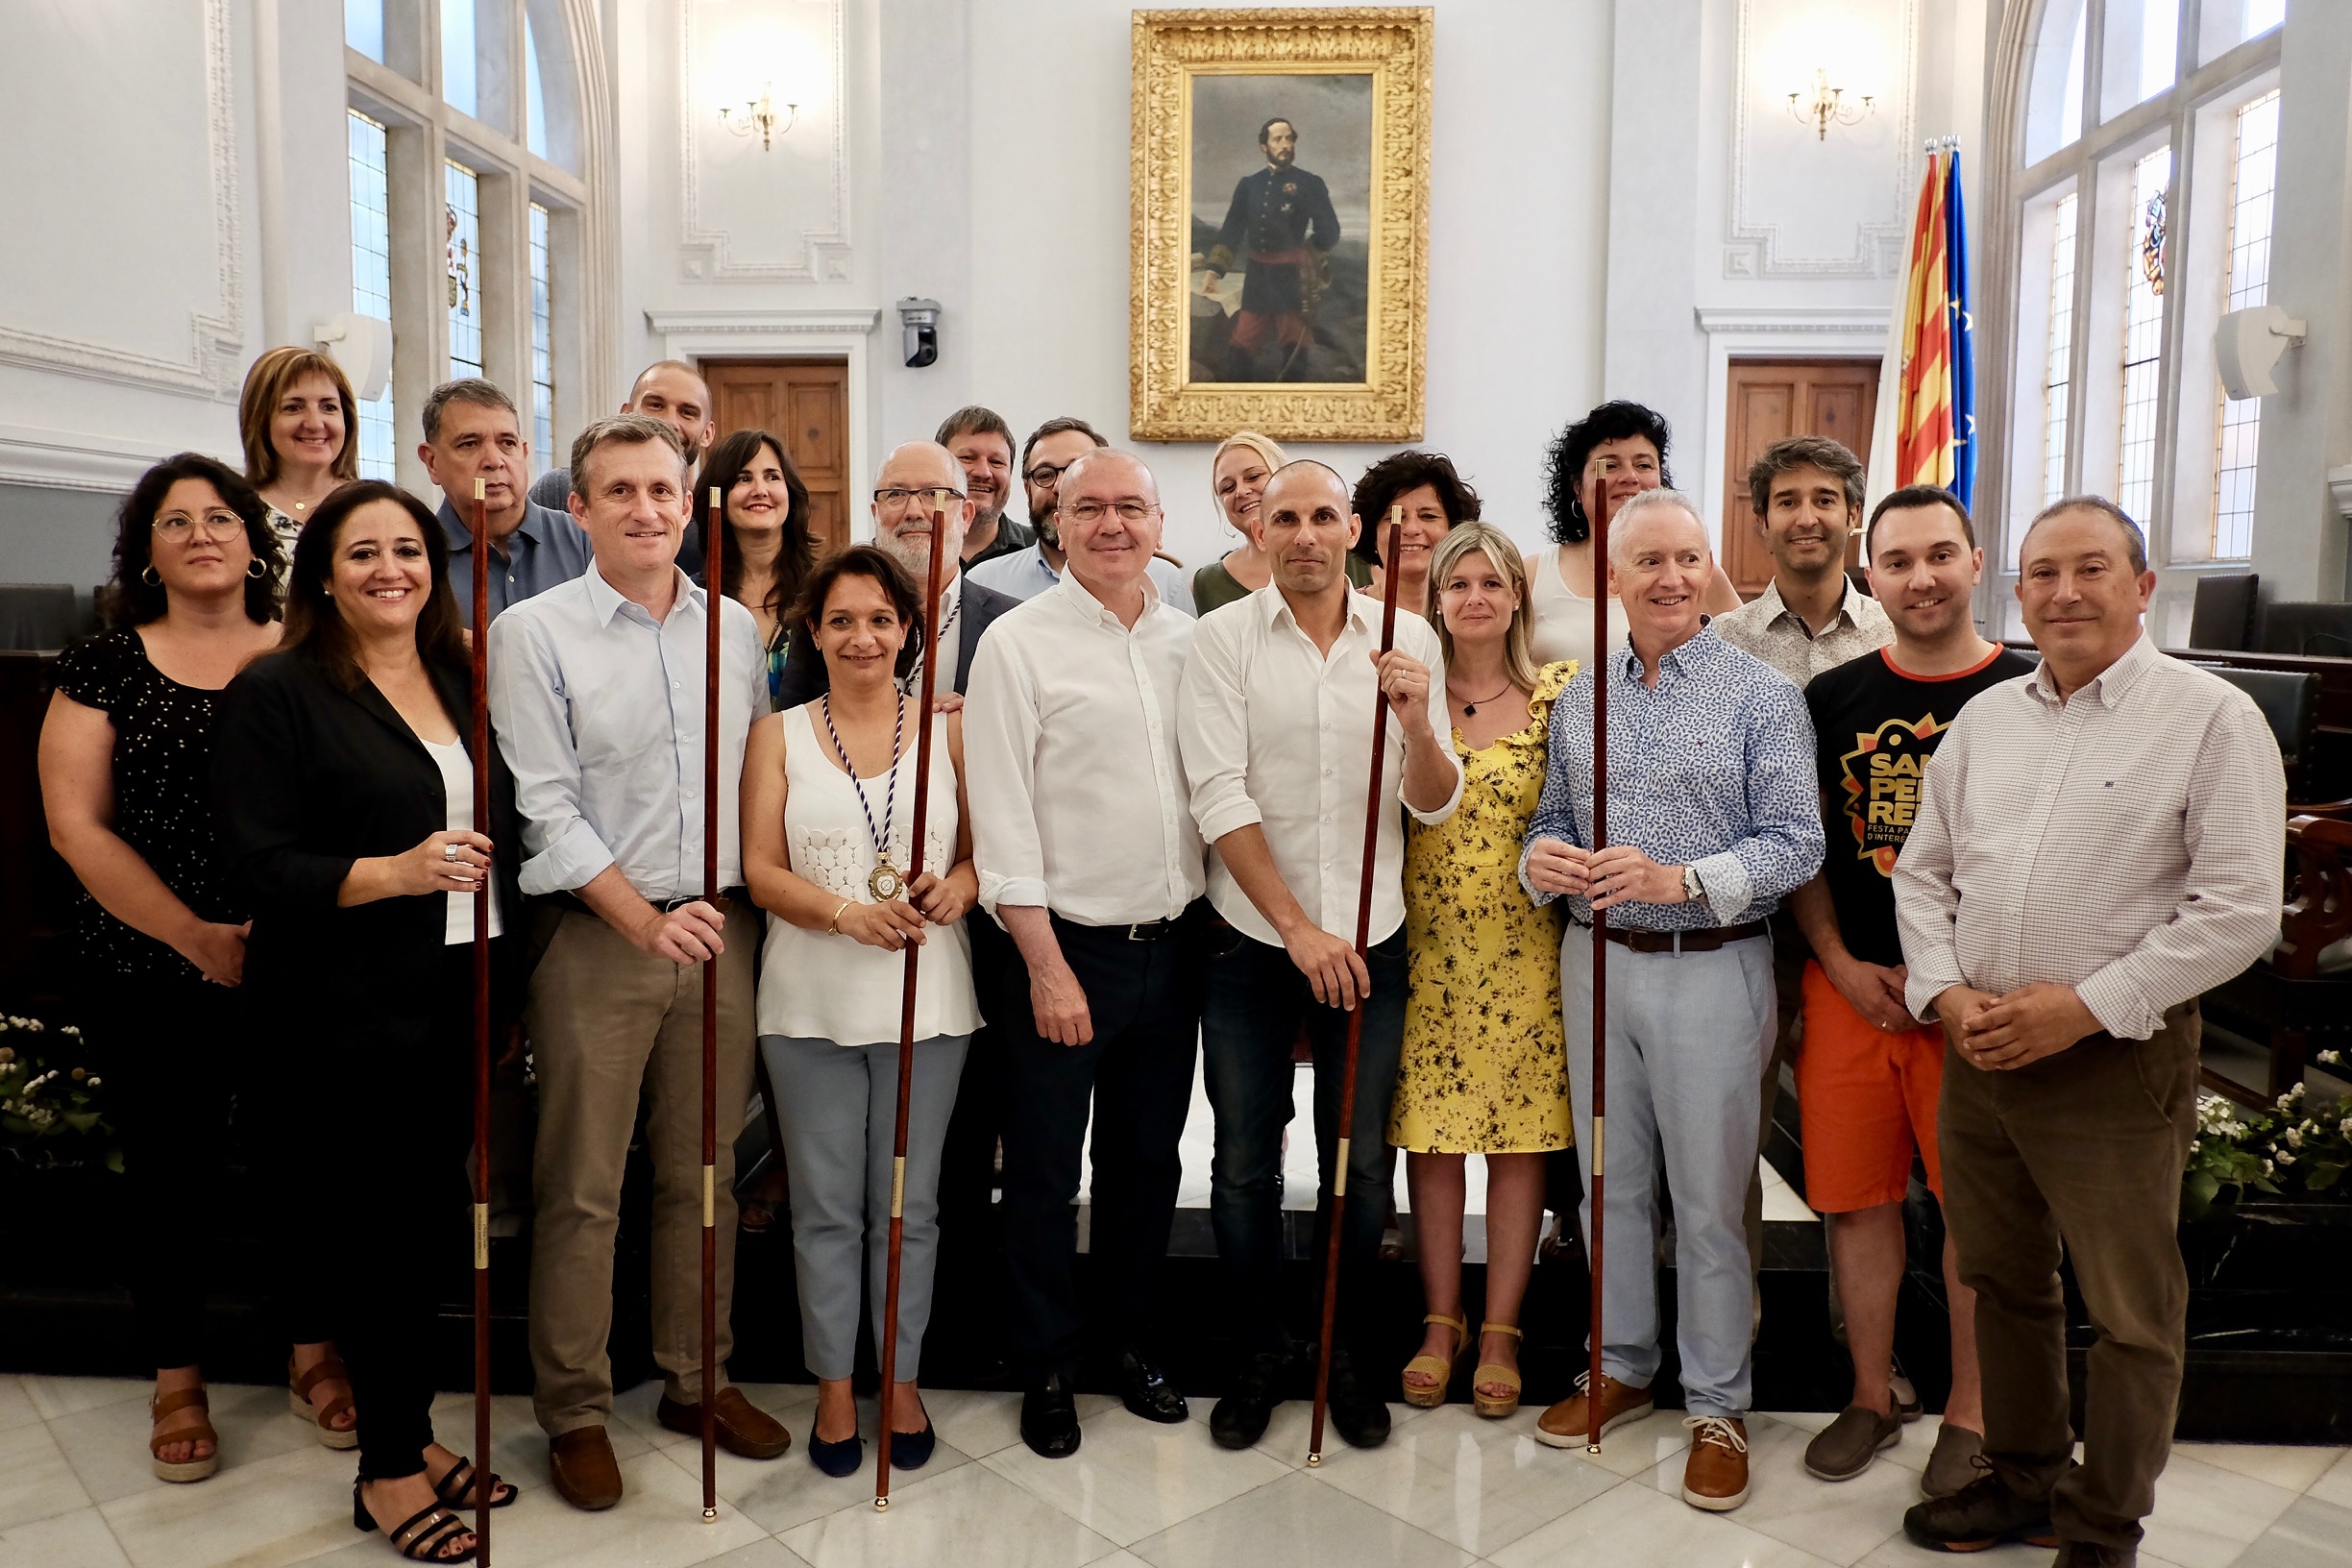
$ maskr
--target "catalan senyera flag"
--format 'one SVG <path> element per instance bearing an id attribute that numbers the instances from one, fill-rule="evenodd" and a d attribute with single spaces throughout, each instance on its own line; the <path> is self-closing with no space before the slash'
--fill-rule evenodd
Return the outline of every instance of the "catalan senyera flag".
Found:
<path id="1" fill-rule="evenodd" d="M 1899 337 L 1901 356 L 1895 425 L 1897 485 L 1923 483 L 1952 487 L 1957 474 L 1951 372 L 1951 317 L 1948 263 L 1950 235 L 1947 215 L 1948 152 L 1939 149 L 1929 153 L 1919 192 L 1909 247 L 1909 263 Z"/>
<path id="2" fill-rule="evenodd" d="M 1947 155 L 1945 197 L 1947 342 L 1949 375 L 1953 461 L 1950 488 L 1964 506 L 1972 507 L 1977 470 L 1973 387 L 1973 331 L 1970 297 L 1966 233 L 1959 151 L 1955 144 Z"/>

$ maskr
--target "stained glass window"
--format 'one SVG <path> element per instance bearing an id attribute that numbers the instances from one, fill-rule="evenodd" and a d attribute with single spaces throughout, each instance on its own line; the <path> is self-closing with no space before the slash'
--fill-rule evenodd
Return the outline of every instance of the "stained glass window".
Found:
<path id="1" fill-rule="evenodd" d="M 2132 180 L 2134 224 L 2128 253 L 2129 280 L 2126 293 L 2120 459 L 2116 502 L 2144 527 L 2152 502 L 2158 443 L 2157 418 L 2161 382 L 2165 274 L 2166 201 L 2171 166 L 2171 149 L 2168 145 L 2146 155 L 2134 165 Z"/>
<path id="2" fill-rule="evenodd" d="M 2230 224 L 2227 310 L 2236 310 L 2266 304 L 2278 138 L 2280 96 L 2274 89 L 2242 108 L 2235 116 L 2236 145 Z M 2213 547 L 2215 558 L 2242 558 L 2250 555 L 2261 406 L 2260 399 L 2230 401 L 2224 393 L 2220 401 Z"/>
<path id="3" fill-rule="evenodd" d="M 453 160 L 446 162 L 445 204 L 447 289 L 450 339 L 449 373 L 452 379 L 482 376 L 482 331 L 478 288 L 479 232 L 478 179 L 473 170 Z"/>
<path id="4" fill-rule="evenodd" d="M 354 110 L 348 113 L 353 269 L 353 310 L 389 322 L 392 317 L 386 145 L 385 127 Z M 381 397 L 356 404 L 361 477 L 389 480 L 395 478 L 394 409 L 389 383 Z"/>
<path id="5" fill-rule="evenodd" d="M 551 266 L 550 251 L 550 211 L 535 202 L 529 206 L 530 271 L 532 289 L 532 348 L 534 391 L 533 441 L 538 462 L 544 466 L 554 462 L 552 416 L 554 394 L 551 344 Z"/>

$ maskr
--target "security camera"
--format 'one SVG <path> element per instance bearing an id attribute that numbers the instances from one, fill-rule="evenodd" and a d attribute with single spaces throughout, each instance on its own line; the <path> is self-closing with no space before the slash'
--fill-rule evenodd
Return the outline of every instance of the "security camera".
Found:
<path id="1" fill-rule="evenodd" d="M 897 302 L 897 309 L 902 318 L 905 363 L 909 368 L 921 368 L 935 363 L 938 357 L 938 322 L 941 306 L 935 299 L 906 298 Z"/>

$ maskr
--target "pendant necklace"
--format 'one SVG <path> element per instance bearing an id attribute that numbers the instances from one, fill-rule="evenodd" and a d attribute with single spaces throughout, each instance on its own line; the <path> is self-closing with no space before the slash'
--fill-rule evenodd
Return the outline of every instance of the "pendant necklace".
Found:
<path id="1" fill-rule="evenodd" d="M 904 876 L 889 858 L 887 842 L 872 816 L 870 802 L 832 719 L 829 693 L 820 701 L 830 739 L 845 772 L 856 792 L 876 848 L 876 860 L 868 881 L 869 890 L 877 902 L 889 902 L 902 897 L 907 888 Z M 894 821 L 896 769 L 901 758 L 905 703 L 899 702 L 894 727 L 893 759 L 889 772 L 884 824 Z"/>
<path id="2" fill-rule="evenodd" d="M 913 695 L 919 688 L 923 661 L 930 656 L 931 649 L 927 645 L 908 674 L 897 683 L 902 695 Z M 945 635 L 954 626 L 963 598 L 960 592 L 941 622 L 937 641 L 943 642 Z"/>
<path id="3" fill-rule="evenodd" d="M 1507 681 L 1506 686 L 1488 697 L 1472 701 L 1463 701 L 1463 712 L 1466 717 L 1475 715 L 1480 702 L 1490 703 L 1508 692 L 1512 687 Z M 1449 695 L 1457 695 L 1448 687 Z"/>

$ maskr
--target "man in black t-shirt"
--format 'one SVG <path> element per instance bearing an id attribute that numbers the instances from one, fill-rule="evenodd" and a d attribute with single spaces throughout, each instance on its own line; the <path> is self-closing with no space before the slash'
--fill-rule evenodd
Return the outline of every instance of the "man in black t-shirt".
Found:
<path id="1" fill-rule="evenodd" d="M 2031 674 L 2032 663 L 1978 635 L 1971 609 L 1983 560 L 1964 507 L 1946 490 L 1913 485 L 1882 498 L 1865 538 L 1873 593 L 1894 623 L 1895 643 L 1816 675 L 1804 693 L 1815 729 L 1827 840 L 1824 869 L 1793 897 L 1794 915 L 1815 952 L 1802 979 L 1803 1030 L 1796 1066 L 1808 1203 L 1825 1217 L 1855 1380 L 1850 1405 L 1807 1446 L 1805 1466 L 1821 1480 L 1849 1480 L 1899 1439 L 1902 1425 L 1889 1389 L 1897 1299 L 1906 1262 L 1902 1206 L 1915 1148 L 1940 1202 L 1942 1194 L 1935 1122 L 1946 1047 L 1941 1028 L 1922 1028 L 1906 1008 L 1891 876 L 1916 813 L 1925 763 L 1965 702 L 1991 685 Z M 1921 1483 L 1928 1496 L 1949 1495 L 1970 1482 L 1983 1429 L 1971 1293 L 1960 1284 L 1948 1241 L 1943 1258 L 1951 1325 L 1953 1377 L 1940 1433 Z"/>

